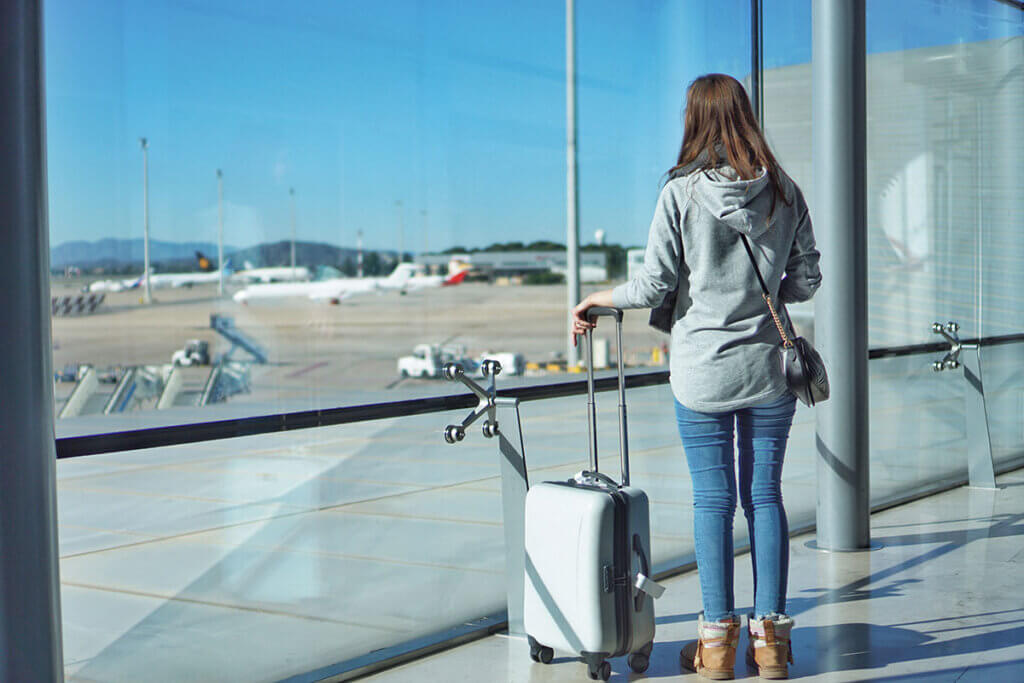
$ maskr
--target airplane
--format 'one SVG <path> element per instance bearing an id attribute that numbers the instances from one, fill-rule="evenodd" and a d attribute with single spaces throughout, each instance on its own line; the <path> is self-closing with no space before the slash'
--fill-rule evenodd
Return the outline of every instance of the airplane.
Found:
<path id="1" fill-rule="evenodd" d="M 140 287 L 145 277 L 140 275 L 137 279 L 111 280 L 104 280 L 92 282 L 88 286 L 83 288 L 83 291 L 92 292 L 118 292 L 130 290 Z"/>
<path id="2" fill-rule="evenodd" d="M 88 286 L 88 292 L 117 292 L 135 289 L 141 287 L 148 278 L 151 289 L 190 287 L 195 285 L 215 283 L 219 281 L 221 275 L 220 271 L 206 272 L 152 273 L 147 276 L 143 275 L 135 279 L 95 281 Z M 197 250 L 194 255 L 201 270 L 208 271 L 212 266 L 210 260 Z M 232 271 L 230 258 L 225 260 L 224 267 L 224 276 L 229 277 Z"/>
<path id="3" fill-rule="evenodd" d="M 423 288 L 458 284 L 464 280 L 469 268 L 467 267 L 449 276 L 415 276 L 422 266 L 409 263 L 400 263 L 387 277 L 335 278 L 316 282 L 257 284 L 251 285 L 235 293 L 233 298 L 236 302 L 247 304 L 251 301 L 272 300 L 287 298 L 306 298 L 313 301 L 336 304 L 354 295 L 372 292 L 399 291 L 404 292 Z"/>
<path id="4" fill-rule="evenodd" d="M 409 279 L 402 288 L 402 293 L 418 291 L 424 289 L 437 287 L 457 285 L 463 282 L 471 269 L 471 265 L 460 263 L 453 263 L 452 267 L 452 271 L 448 276 L 436 275 L 424 275 L 418 274 Z"/>
<path id="5" fill-rule="evenodd" d="M 245 260 L 243 269 L 233 274 L 232 280 L 240 281 L 251 284 L 257 283 L 309 282 L 312 278 L 310 270 L 305 266 L 289 267 L 254 267 L 251 262 Z"/>

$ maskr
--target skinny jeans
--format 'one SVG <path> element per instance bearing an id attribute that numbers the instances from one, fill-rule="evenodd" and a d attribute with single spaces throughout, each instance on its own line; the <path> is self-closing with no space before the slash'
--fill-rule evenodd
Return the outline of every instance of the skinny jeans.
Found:
<path id="1" fill-rule="evenodd" d="M 734 425 L 738 449 L 739 497 L 748 525 L 753 569 L 755 618 L 785 613 L 789 556 L 788 525 L 781 492 L 781 476 L 786 445 L 795 410 L 796 397 L 788 392 L 782 398 L 751 407 L 720 413 L 702 413 L 690 410 L 675 401 L 676 418 L 692 480 L 693 492 L 695 546 L 705 621 L 720 621 L 734 616 L 734 565 L 733 524 L 737 501 L 736 459 L 734 455 Z"/>

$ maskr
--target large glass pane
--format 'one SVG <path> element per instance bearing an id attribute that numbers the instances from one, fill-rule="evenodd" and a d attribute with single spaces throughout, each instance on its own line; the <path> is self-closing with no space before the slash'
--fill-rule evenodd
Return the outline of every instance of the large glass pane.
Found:
<path id="1" fill-rule="evenodd" d="M 871 338 L 874 345 L 927 340 L 932 318 L 958 320 L 968 335 L 989 335 L 1021 331 L 1021 299 L 1013 293 L 1019 285 L 1024 259 L 1019 238 L 1024 205 L 1014 179 L 1024 171 L 1024 31 L 1024 10 L 997 2 L 938 2 L 921 0 L 903 3 L 868 2 L 868 173 L 871 281 Z"/>
<path id="2" fill-rule="evenodd" d="M 59 436 L 320 407 L 385 401 L 460 390 L 435 378 L 444 359 L 476 360 L 485 352 L 507 354 L 505 381 L 554 381 L 565 376 L 565 284 L 557 284 L 565 240 L 565 18 L 562 4 L 537 1 L 517 4 L 393 1 L 382 3 L 257 3 L 118 0 L 97 5 L 59 0 L 46 4 L 48 139 L 58 430 Z M 582 4 L 577 13 L 582 227 L 585 273 L 606 281 L 625 272 L 624 246 L 642 240 L 662 171 L 670 162 L 684 78 L 737 60 L 678 39 L 673 25 L 696 36 L 717 22 L 680 2 L 637 6 L 610 3 Z M 631 361 L 638 366 L 663 363 L 659 340 L 641 324 L 626 334 Z M 465 261 L 476 265 L 465 283 L 436 287 Z M 145 225 L 149 224 L 151 273 L 143 278 Z M 607 247 L 593 246 L 597 229 L 607 231 Z M 395 270 L 398 253 L 417 267 Z M 499 243 L 517 251 L 474 252 Z M 290 284 L 260 282 L 308 278 L 315 282 Z M 218 262 L 218 235 L 223 235 L 224 264 Z M 225 267 L 224 294 L 219 294 L 220 267 Z M 148 282 L 154 303 L 142 304 Z"/>
<path id="3" fill-rule="evenodd" d="M 1024 262 L 1020 236 L 1024 207 L 1016 180 L 1024 171 L 1024 33 L 1024 10 L 995 0 L 959 1 L 917 0 L 896 3 L 872 0 L 867 3 L 867 159 L 869 267 L 869 342 L 873 347 L 931 341 L 930 324 L 936 320 L 957 320 L 966 336 L 1020 332 L 1022 298 L 1016 295 Z M 765 0 L 765 110 L 768 135 L 781 161 L 803 188 L 813 210 L 813 175 L 810 171 L 811 150 L 810 83 L 810 3 L 800 0 Z"/>

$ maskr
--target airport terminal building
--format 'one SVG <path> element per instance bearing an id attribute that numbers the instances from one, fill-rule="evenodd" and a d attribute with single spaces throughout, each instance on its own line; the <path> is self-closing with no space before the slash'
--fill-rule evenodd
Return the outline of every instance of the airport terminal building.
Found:
<path id="1" fill-rule="evenodd" d="M 645 245 L 662 187 L 679 151 L 686 85 L 704 73 L 727 73 L 744 85 L 774 155 L 805 196 L 821 256 L 822 285 L 812 301 L 788 310 L 796 330 L 822 353 L 832 387 L 828 400 L 796 408 L 781 475 L 788 525 L 788 613 L 795 620 L 788 676 L 811 681 L 1024 681 L 1024 635 L 1019 586 L 1024 579 L 1024 194 L 1024 3 L 1017 0 L 656 0 L 647 3 L 287 4 L 9 1 L 0 3 L 0 225 L 4 225 L 0 437 L 5 487 L 0 499 L 0 681 L 465 681 L 701 680 L 680 667 L 680 653 L 702 619 L 693 488 L 675 414 L 670 337 L 650 326 L 646 310 L 625 311 L 620 334 L 610 318 L 597 326 L 595 367 L 622 355 L 620 401 L 616 369 L 598 371 L 595 406 L 588 406 L 587 355 L 570 334 L 569 307 L 584 296 L 643 274 L 646 248 L 627 251 L 624 277 L 612 282 L 608 252 L 579 249 L 579 236 L 607 230 L 619 244 Z M 649 547 L 624 551 L 564 586 L 596 586 L 639 614 L 653 604 L 654 641 L 644 660 L 575 648 L 569 617 L 558 628 L 573 650 L 551 653 L 527 638 L 524 611 L 537 601 L 555 616 L 527 544 L 526 493 L 542 482 L 588 481 L 591 448 L 602 473 L 619 480 L 621 461 L 649 503 Z M 99 246 L 110 239 L 130 245 L 143 265 L 90 291 L 85 276 L 50 276 L 58 245 Z M 272 268 L 294 276 L 246 282 L 231 278 L 224 244 L 279 244 Z M 732 526 L 737 615 L 754 611 L 750 571 L 759 559 L 744 518 Z M 204 272 L 147 276 L 156 241 L 189 255 L 203 245 Z M 358 275 L 342 276 L 341 263 L 296 264 L 295 241 L 325 245 L 352 261 Z M 566 251 L 485 251 L 483 244 L 568 243 Z M 381 260 L 362 278 L 370 251 L 415 255 L 390 273 Z M 566 526 L 558 510 L 542 526 Z"/>

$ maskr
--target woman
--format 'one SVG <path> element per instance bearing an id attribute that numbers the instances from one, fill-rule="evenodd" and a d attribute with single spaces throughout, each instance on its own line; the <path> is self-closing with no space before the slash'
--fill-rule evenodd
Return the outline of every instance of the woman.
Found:
<path id="1" fill-rule="evenodd" d="M 796 399 L 787 387 L 778 356 L 779 334 L 771 318 L 742 238 L 746 238 L 773 298 L 782 302 L 807 301 L 820 284 L 819 257 L 806 204 L 798 187 L 780 168 L 763 136 L 742 85 L 729 75 L 711 74 L 696 79 L 688 88 L 683 139 L 679 155 L 660 196 L 649 235 L 643 268 L 632 280 L 615 288 L 590 295 L 574 309 L 573 332 L 582 335 L 591 326 L 584 314 L 592 305 L 631 308 L 655 307 L 676 292 L 671 329 L 671 380 L 676 416 L 693 484 L 695 546 L 704 610 L 698 622 L 698 640 L 682 648 L 681 665 L 711 679 L 732 679 L 740 624 L 733 607 L 733 522 L 738 494 L 734 461 L 734 423 L 738 432 L 739 496 L 748 524 L 754 573 L 754 612 L 747 618 L 750 643 L 746 657 L 763 678 L 786 678 L 792 657 L 789 639 L 793 621 L 786 614 L 789 533 L 781 495 L 781 469 Z"/>

